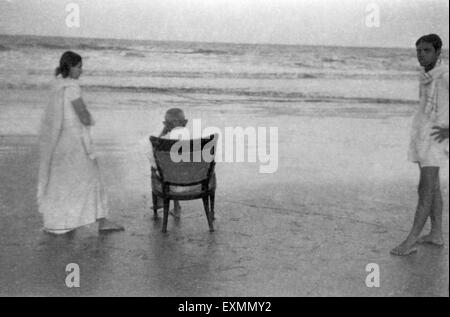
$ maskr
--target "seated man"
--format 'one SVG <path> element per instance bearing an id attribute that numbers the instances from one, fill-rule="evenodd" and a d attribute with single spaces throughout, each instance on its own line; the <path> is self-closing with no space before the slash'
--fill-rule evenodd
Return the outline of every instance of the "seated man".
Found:
<path id="1" fill-rule="evenodd" d="M 183 110 L 176 108 L 172 108 L 167 111 L 165 115 L 165 120 L 163 123 L 164 126 L 159 136 L 157 137 L 165 139 L 182 140 L 187 140 L 190 135 L 189 131 L 186 127 L 188 120 L 186 120 Z M 148 142 L 149 145 L 147 153 L 146 153 L 152 167 L 152 168 L 157 169 L 156 163 L 154 158 L 152 145 Z M 176 218 L 180 218 L 181 207 L 178 201 L 174 201 L 174 210 L 170 213 Z M 177 188 L 173 188 L 174 191 L 188 191 L 191 189 L 188 187 L 181 187 Z M 158 209 L 162 207 L 163 204 L 160 198 L 158 198 Z"/>

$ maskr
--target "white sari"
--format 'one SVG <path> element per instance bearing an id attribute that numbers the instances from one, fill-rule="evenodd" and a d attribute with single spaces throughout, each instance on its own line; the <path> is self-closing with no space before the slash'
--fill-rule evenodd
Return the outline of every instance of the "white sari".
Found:
<path id="1" fill-rule="evenodd" d="M 65 233 L 79 227 L 93 223 L 98 219 L 105 218 L 108 212 L 105 194 L 98 164 L 95 158 L 89 131 L 80 121 L 70 102 L 81 97 L 80 90 L 76 80 L 68 79 L 57 79 L 52 88 L 52 97 L 43 117 L 39 138 L 40 160 L 37 198 L 40 212 L 44 215 L 44 230 L 54 233 Z"/>

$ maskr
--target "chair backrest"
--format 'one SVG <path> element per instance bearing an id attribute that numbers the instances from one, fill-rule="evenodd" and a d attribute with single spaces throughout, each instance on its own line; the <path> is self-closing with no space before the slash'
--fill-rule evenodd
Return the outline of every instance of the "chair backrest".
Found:
<path id="1" fill-rule="evenodd" d="M 153 153 L 161 179 L 165 183 L 172 185 L 186 186 L 198 184 L 209 180 L 214 170 L 215 162 L 214 160 L 218 138 L 218 133 L 205 138 L 190 140 L 177 140 L 165 139 L 154 137 L 150 137 L 153 149 Z"/>

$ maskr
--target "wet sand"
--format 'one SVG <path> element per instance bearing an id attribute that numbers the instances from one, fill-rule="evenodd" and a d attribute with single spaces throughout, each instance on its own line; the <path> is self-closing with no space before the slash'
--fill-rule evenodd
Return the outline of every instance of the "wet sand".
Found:
<path id="1" fill-rule="evenodd" d="M 99 160 L 109 198 L 111 216 L 125 225 L 126 232 L 100 236 L 95 225 L 79 229 L 72 235 L 56 238 L 44 234 L 35 199 L 37 169 L 36 136 L 39 116 L 45 103 L 45 93 L 6 91 L 0 104 L 0 295 L 15 296 L 251 296 L 448 296 L 449 271 L 448 240 L 448 198 L 444 209 L 445 247 L 420 246 L 417 255 L 401 258 L 391 256 L 388 251 L 405 237 L 412 222 L 416 203 L 417 168 L 406 161 L 409 122 L 413 107 L 406 105 L 375 105 L 353 104 L 345 106 L 335 104 L 243 102 L 209 104 L 170 96 L 111 94 L 91 92 L 87 97 L 97 122 L 94 136 L 100 156 Z M 217 165 L 218 183 L 215 232 L 209 233 L 201 201 L 184 202 L 181 220 L 169 219 L 168 235 L 161 234 L 161 222 L 152 219 L 148 162 L 136 151 L 135 140 L 159 129 L 166 107 L 182 105 L 189 118 L 201 118 L 203 126 L 273 126 L 279 128 L 279 170 L 274 174 L 258 174 L 258 164 L 240 163 L 222 163 Z M 81 271 L 81 287 L 69 289 L 65 286 L 66 266 L 69 262 L 79 264 Z M 367 263 L 378 263 L 381 275 L 381 288 L 368 288 L 365 284 Z M 444 179 L 444 196 L 448 197 L 448 179 Z"/>

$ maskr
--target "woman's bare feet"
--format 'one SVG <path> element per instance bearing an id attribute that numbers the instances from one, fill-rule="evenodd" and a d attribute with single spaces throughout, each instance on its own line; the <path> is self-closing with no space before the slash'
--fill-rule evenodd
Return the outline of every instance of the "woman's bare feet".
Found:
<path id="1" fill-rule="evenodd" d="M 99 220 L 99 232 L 104 233 L 110 232 L 123 231 L 125 230 L 123 226 L 120 225 L 105 218 Z"/>
<path id="2" fill-rule="evenodd" d="M 406 240 L 398 246 L 391 250 L 390 252 L 392 255 L 401 256 L 407 256 L 417 252 L 416 243 L 416 241 Z"/>
<path id="3" fill-rule="evenodd" d="M 444 246 L 444 240 L 442 236 L 442 235 L 430 233 L 430 234 L 423 236 L 418 240 L 419 243 L 428 244 L 430 244 L 441 247 Z"/>

